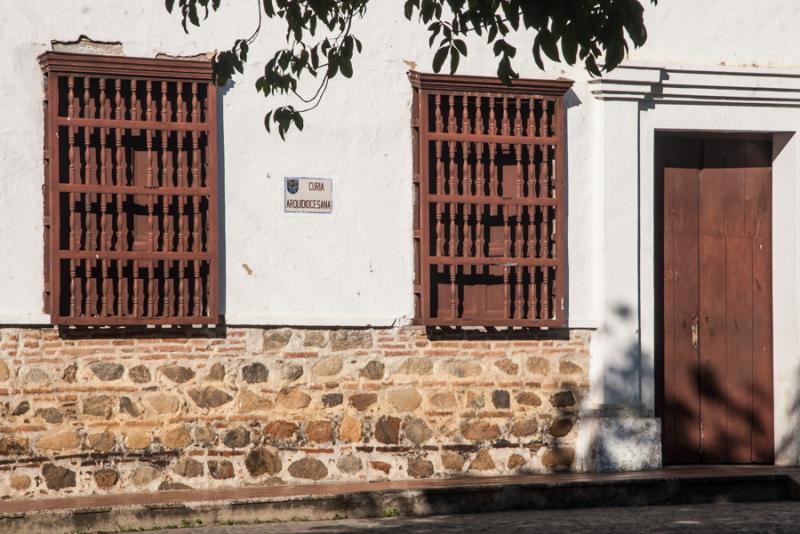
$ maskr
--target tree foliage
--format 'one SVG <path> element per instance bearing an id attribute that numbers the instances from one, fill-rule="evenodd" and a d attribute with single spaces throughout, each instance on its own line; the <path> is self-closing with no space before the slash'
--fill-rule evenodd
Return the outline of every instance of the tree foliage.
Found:
<path id="1" fill-rule="evenodd" d="M 455 73 L 462 58 L 468 53 L 465 37 L 471 34 L 484 38 L 497 58 L 497 76 L 507 84 L 519 76 L 512 65 L 518 50 L 510 41 L 511 33 L 519 31 L 536 32 L 531 53 L 537 65 L 544 69 L 544 58 L 573 65 L 580 61 L 591 75 L 597 76 L 616 67 L 631 47 L 643 46 L 647 36 L 643 18 L 643 0 L 403 0 L 404 15 L 407 19 L 425 24 L 429 35 L 429 46 L 436 48 L 431 68 L 439 73 L 446 64 L 450 73 Z M 268 132 L 275 126 L 282 139 L 291 127 L 303 129 L 303 114 L 319 105 L 331 79 L 337 77 L 352 78 L 354 55 L 362 51 L 362 43 L 353 32 L 354 22 L 364 17 L 371 0 L 255 0 L 258 10 L 254 33 L 250 37 L 236 39 L 231 48 L 217 53 L 213 65 L 215 83 L 222 86 L 238 73 L 243 73 L 251 44 L 258 38 L 264 18 L 278 21 L 285 30 L 285 46 L 275 51 L 266 63 L 263 74 L 255 81 L 256 90 L 267 96 L 292 95 L 304 104 L 300 108 L 284 104 L 271 110 L 264 117 Z M 189 24 L 198 26 L 214 11 L 221 9 L 221 0 L 165 0 L 168 12 L 179 11 L 184 31 L 189 31 Z M 316 79 L 316 90 L 305 96 L 298 91 L 298 83 L 305 78 Z"/>

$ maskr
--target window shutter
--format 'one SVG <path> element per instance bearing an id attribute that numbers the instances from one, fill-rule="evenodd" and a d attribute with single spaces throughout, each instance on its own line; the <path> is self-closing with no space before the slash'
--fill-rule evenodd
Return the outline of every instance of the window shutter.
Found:
<path id="1" fill-rule="evenodd" d="M 412 108 L 412 134 L 415 160 L 414 177 L 415 200 L 414 229 L 416 271 L 415 282 L 416 315 L 418 323 L 434 326 L 491 326 L 553 327 L 566 326 L 564 301 L 565 283 L 565 115 L 564 95 L 573 83 L 567 80 L 517 80 L 509 87 L 492 78 L 434 75 L 411 72 L 410 77 L 414 92 Z"/>
<path id="2" fill-rule="evenodd" d="M 216 324 L 218 320 L 218 272 L 216 94 L 209 60 L 148 59 L 48 52 L 39 57 L 45 77 L 45 267 L 46 309 L 55 325 L 84 325 Z"/>

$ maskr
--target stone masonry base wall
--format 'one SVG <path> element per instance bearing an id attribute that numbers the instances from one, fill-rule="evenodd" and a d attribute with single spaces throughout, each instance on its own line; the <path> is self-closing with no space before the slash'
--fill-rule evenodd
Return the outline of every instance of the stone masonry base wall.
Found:
<path id="1" fill-rule="evenodd" d="M 0 328 L 0 497 L 137 492 L 164 489 L 354 481 L 501 474 L 572 469 L 574 464 L 578 405 L 588 390 L 588 331 L 544 331 L 532 333 L 428 332 L 422 327 L 353 330 L 228 328 L 224 335 L 181 338 L 166 336 L 61 337 L 55 328 Z"/>

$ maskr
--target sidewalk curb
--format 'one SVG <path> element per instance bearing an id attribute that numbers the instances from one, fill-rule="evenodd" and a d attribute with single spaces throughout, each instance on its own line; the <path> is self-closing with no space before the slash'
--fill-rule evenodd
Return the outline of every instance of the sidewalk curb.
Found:
<path id="1" fill-rule="evenodd" d="M 531 482 L 487 484 L 478 479 L 469 484 L 417 489 L 396 489 L 244 499 L 193 501 L 190 492 L 172 492 L 185 494 L 172 502 L 4 513 L 0 515 L 0 534 L 24 532 L 30 533 L 107 532 L 170 527 L 350 518 L 354 519 L 390 516 L 418 516 L 532 509 L 555 509 L 606 506 L 631 506 L 725 502 L 757 502 L 800 499 L 800 486 L 793 473 L 784 472 L 700 476 L 668 476 L 661 472 L 658 476 L 626 479 Z"/>

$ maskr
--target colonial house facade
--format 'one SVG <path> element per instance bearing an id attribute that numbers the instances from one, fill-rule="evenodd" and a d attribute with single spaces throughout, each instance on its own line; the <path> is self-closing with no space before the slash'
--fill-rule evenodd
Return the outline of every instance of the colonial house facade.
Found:
<path id="1" fill-rule="evenodd" d="M 286 141 L 263 130 L 267 103 L 252 86 L 277 39 L 267 31 L 252 49 L 244 75 L 221 88 L 211 84 L 210 53 L 250 30 L 251 1 L 233 2 L 189 34 L 158 5 L 47 1 L 3 6 L 0 141 L 0 484 L 2 498 L 326 482 L 373 481 L 565 471 L 643 470 L 678 464 L 798 464 L 800 261 L 800 72 L 797 48 L 786 45 L 798 22 L 791 3 L 767 0 L 756 13 L 744 2 L 675 0 L 646 10 L 649 42 L 608 75 L 593 79 L 581 69 L 551 63 L 541 72 L 521 53 L 521 79 L 507 87 L 498 82 L 492 53 L 476 39 L 457 76 L 430 74 L 432 55 L 423 26 L 405 20 L 399 6 L 378 1 L 355 30 L 365 44 L 351 80 L 334 79 L 322 103 Z M 530 36 L 518 35 L 519 50 L 529 50 Z"/>

